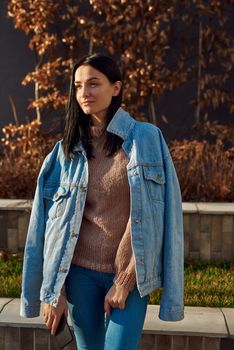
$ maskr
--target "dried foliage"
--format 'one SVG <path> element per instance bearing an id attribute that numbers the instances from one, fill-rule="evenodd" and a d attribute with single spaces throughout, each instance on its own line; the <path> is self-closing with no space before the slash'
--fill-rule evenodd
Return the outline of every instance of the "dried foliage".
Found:
<path id="1" fill-rule="evenodd" d="M 195 124 L 193 128 L 193 138 L 198 139 L 204 139 L 213 140 L 213 143 L 214 142 L 219 139 L 225 144 L 226 148 L 231 148 L 234 144 L 234 126 L 233 124 L 227 125 L 220 124 L 216 121 L 210 122 L 212 121 L 207 120 L 203 123 Z"/>
<path id="2" fill-rule="evenodd" d="M 234 98 L 230 80 L 233 73 L 234 55 L 234 38 L 230 35 L 233 28 L 233 10 L 234 0 L 225 0 L 221 1 L 211 0 L 178 1 L 150 0 L 100 0 L 74 1 L 68 0 L 48 1 L 34 0 L 8 0 L 8 14 L 13 20 L 15 26 L 29 36 L 29 47 L 35 52 L 36 62 L 34 71 L 27 74 L 22 83 L 26 84 L 35 83 L 35 98 L 29 103 L 29 108 L 35 108 L 38 122 L 41 120 L 41 113 L 47 109 L 63 109 L 68 99 L 64 89 L 67 84 L 73 64 L 81 55 L 96 51 L 105 50 L 116 58 L 122 70 L 125 82 L 124 103 L 129 111 L 156 124 L 157 120 L 157 103 L 159 96 L 189 81 L 197 88 L 192 102 L 198 127 L 203 120 L 204 111 L 215 109 L 223 105 L 228 108 L 230 113 L 234 113 Z M 215 137 L 213 144 L 206 140 L 174 141 L 171 146 L 172 155 L 179 175 L 184 200 L 210 201 L 215 200 L 233 200 L 233 147 L 228 150 L 224 147 L 225 138 L 230 138 L 229 132 L 220 126 L 206 122 L 201 134 L 209 132 L 212 136 L 218 133 L 224 137 Z M 32 197 L 36 176 L 43 157 L 51 143 L 39 133 L 39 125 L 35 121 L 19 128 L 9 126 L 4 129 L 5 136 L 3 142 L 4 153 L 0 173 L 0 196 Z M 3 179 L 7 172 L 12 180 L 8 186 Z"/>
<path id="3" fill-rule="evenodd" d="M 194 133 L 191 140 L 175 141 L 171 142 L 170 147 L 171 152 L 177 172 L 181 187 L 182 195 L 184 201 L 202 201 L 209 202 L 216 201 L 233 202 L 234 200 L 234 137 L 234 125 L 224 125 L 206 120 L 202 125 L 201 123 L 194 126 Z"/>
<path id="4" fill-rule="evenodd" d="M 81 1 L 74 2 L 67 0 L 62 0 L 56 1 L 50 0 L 46 1 L 36 0 L 32 1 L 18 0 L 10 0 L 8 3 L 8 16 L 13 18 L 15 28 L 21 29 L 26 34 L 30 36 L 29 47 L 34 51 L 36 63 L 34 71 L 28 73 L 21 83 L 24 85 L 31 83 L 35 83 L 35 97 L 29 104 L 29 108 L 36 108 L 37 120 L 41 120 L 41 115 L 43 110 L 52 108 L 53 110 L 63 109 L 67 101 L 67 91 L 64 93 L 64 86 L 67 86 L 70 76 L 71 68 L 74 62 L 74 58 L 76 58 L 83 53 L 80 43 L 85 33 L 85 27 L 81 33 L 80 26 L 82 19 L 79 14 Z"/>
<path id="5" fill-rule="evenodd" d="M 42 135 L 40 132 L 41 123 L 35 120 L 30 123 L 18 126 L 19 127 L 10 124 L 3 129 L 4 136 L 2 139 L 2 146 L 3 152 L 2 157 L 0 160 L 0 198 L 21 198 L 32 199 L 33 197 L 36 185 L 36 180 L 43 160 L 46 154 L 47 154 L 54 144 L 59 135 L 55 138 L 49 135 Z"/>
<path id="6" fill-rule="evenodd" d="M 212 131 L 216 138 L 213 144 L 206 140 L 195 140 L 173 141 L 170 146 L 170 150 L 173 158 L 181 186 L 183 201 L 234 201 L 234 147 L 226 149 L 223 142 L 230 142 L 230 136 L 233 137 L 233 133 L 228 134 L 222 126 L 216 125 L 216 130 L 208 125 L 204 130 L 205 136 Z M 3 154 L 0 163 L 0 198 L 25 198 L 32 199 L 34 194 L 38 173 L 44 158 L 55 142 L 61 135 L 53 138 L 47 135 L 41 135 L 40 130 L 40 122 L 35 120 L 30 123 L 18 126 L 18 127 L 11 124 L 3 129 L 4 135 L 2 142 Z M 223 130 L 219 133 L 217 138 L 217 130 Z"/>
<path id="7" fill-rule="evenodd" d="M 196 201 L 215 202 L 219 201 L 230 202 L 234 201 L 234 189 L 233 185 L 234 181 L 234 147 L 225 149 L 223 141 L 221 139 L 217 139 L 215 143 L 213 144 L 206 140 L 195 140 L 173 141 L 170 147 L 171 154 L 176 168 L 181 188 L 183 201 Z"/>
<path id="8" fill-rule="evenodd" d="M 30 104 L 30 108 L 36 108 L 38 119 L 42 110 L 48 108 L 58 109 L 64 106 L 66 102 L 66 95 L 63 91 L 63 87 L 69 76 L 72 64 L 83 54 L 104 49 L 117 59 L 122 69 L 125 81 L 125 90 L 124 101 L 130 112 L 135 113 L 141 117 L 146 117 L 153 123 L 157 123 L 157 99 L 166 91 L 175 89 L 188 81 L 196 86 L 196 93 L 192 102 L 196 111 L 196 122 L 201 121 L 202 110 L 208 108 L 214 109 L 224 104 L 229 108 L 230 114 L 234 112 L 233 92 L 229 85 L 234 63 L 234 39 L 231 34 L 233 23 L 233 10 L 234 0 L 225 0 L 221 1 L 211 0 L 182 1 L 174 0 L 169 2 L 162 0 L 140 0 L 136 1 L 124 0 L 92 0 L 80 1 L 62 0 L 54 1 L 28 0 L 8 0 L 8 15 L 13 18 L 15 27 L 20 29 L 30 36 L 29 46 L 36 54 L 36 66 L 34 72 L 29 73 L 23 81 L 24 84 L 35 83 L 35 99 Z"/>

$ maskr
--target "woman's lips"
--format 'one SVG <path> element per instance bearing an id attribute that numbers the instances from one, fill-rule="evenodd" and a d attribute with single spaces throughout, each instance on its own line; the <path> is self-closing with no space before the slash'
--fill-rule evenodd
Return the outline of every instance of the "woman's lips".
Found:
<path id="1" fill-rule="evenodd" d="M 89 105 L 95 102 L 93 101 L 86 101 L 81 104 L 85 105 Z"/>

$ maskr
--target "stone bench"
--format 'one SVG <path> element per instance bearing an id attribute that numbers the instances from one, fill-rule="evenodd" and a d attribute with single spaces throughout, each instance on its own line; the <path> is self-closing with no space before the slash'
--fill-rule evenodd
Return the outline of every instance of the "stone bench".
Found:
<path id="1" fill-rule="evenodd" d="M 147 313 L 142 334 L 141 342 L 139 350 L 234 350 L 234 309 L 230 308 L 189 307 L 185 307 L 185 316 L 184 320 L 176 322 L 165 322 L 158 319 L 159 305 L 148 305 Z M 44 325 L 42 316 L 35 318 L 28 319 L 19 317 L 19 299 L 4 298 L 0 298 L 0 350 L 54 350 L 58 349 L 56 342 Z M 76 350 L 75 344 L 70 344 L 64 350 Z"/>

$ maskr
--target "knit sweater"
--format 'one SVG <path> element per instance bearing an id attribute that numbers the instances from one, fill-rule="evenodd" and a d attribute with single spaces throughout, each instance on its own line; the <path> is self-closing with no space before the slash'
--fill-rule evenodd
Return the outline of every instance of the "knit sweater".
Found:
<path id="1" fill-rule="evenodd" d="M 72 261 L 71 263 L 84 267 L 103 272 L 115 273 L 114 284 L 123 286 L 130 291 L 134 288 L 136 282 L 135 263 L 131 245 L 130 222 L 130 193 L 126 167 L 128 159 L 122 148 L 111 157 L 107 157 L 103 149 L 106 138 L 105 127 L 90 125 L 90 131 L 92 138 L 93 154 L 95 158 L 88 160 L 89 174 L 87 196 L 79 236 Z"/>

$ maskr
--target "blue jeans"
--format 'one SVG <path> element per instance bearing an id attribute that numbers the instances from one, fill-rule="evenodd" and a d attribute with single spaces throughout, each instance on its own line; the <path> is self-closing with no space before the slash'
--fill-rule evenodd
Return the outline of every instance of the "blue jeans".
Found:
<path id="1" fill-rule="evenodd" d="M 113 284 L 114 273 L 103 273 L 77 266 L 71 265 L 69 273 L 66 280 L 66 291 L 69 311 L 76 339 L 78 350 L 137 350 L 140 340 L 147 307 L 147 296 L 141 298 L 137 288 L 130 292 L 126 301 L 126 305 L 124 309 L 112 308 L 110 317 L 105 317 L 104 306 L 104 299 L 106 294 Z"/>

